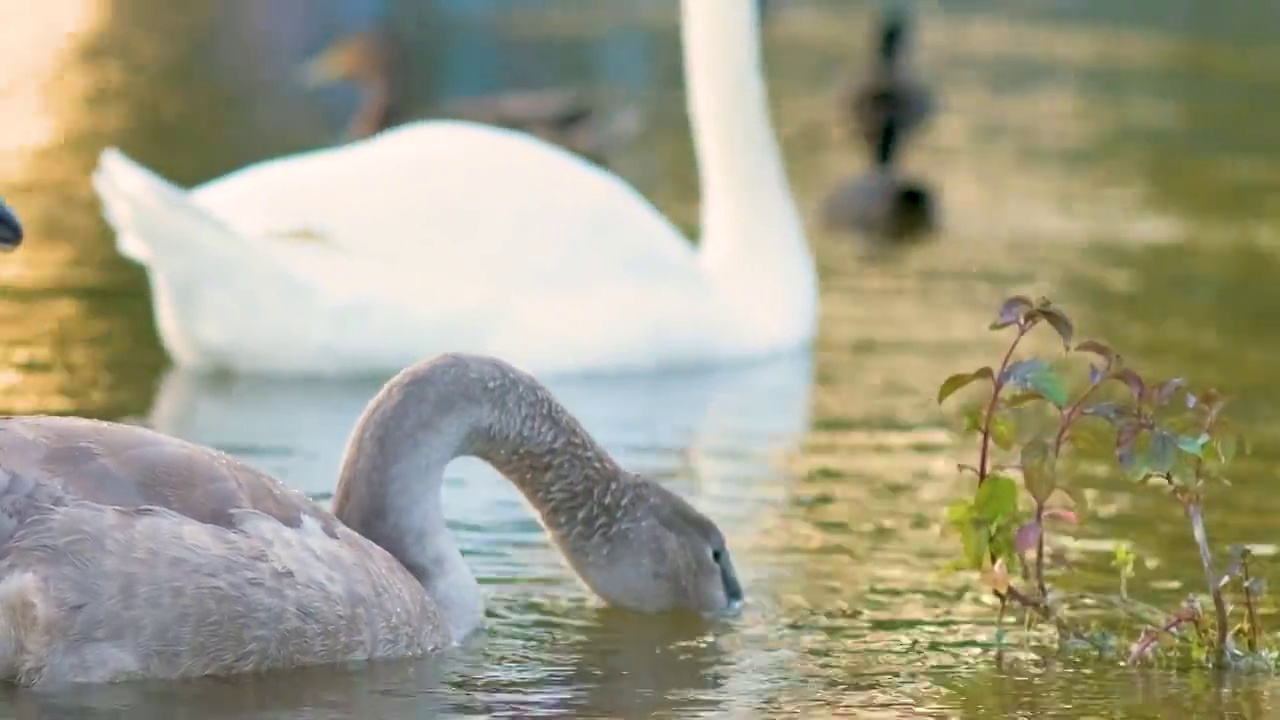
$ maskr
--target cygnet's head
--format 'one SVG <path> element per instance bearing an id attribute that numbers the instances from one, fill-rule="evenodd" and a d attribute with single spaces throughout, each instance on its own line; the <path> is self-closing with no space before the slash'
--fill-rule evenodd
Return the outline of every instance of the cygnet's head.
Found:
<path id="1" fill-rule="evenodd" d="M 640 478 L 629 486 L 619 516 L 595 519 L 595 528 L 581 536 L 564 538 L 567 559 L 590 588 L 610 605 L 647 613 L 687 610 L 707 615 L 735 612 L 745 599 L 723 535 L 715 523 L 674 493 L 652 481 Z"/>
<path id="2" fill-rule="evenodd" d="M 0 199 L 0 251 L 9 252 L 20 246 L 24 235 L 22 226 L 16 215 L 4 202 Z"/>

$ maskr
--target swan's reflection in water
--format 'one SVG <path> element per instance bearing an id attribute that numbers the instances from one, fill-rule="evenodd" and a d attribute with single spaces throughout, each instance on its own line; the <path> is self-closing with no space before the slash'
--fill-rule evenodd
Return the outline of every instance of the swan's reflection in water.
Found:
<path id="1" fill-rule="evenodd" d="M 575 707 L 622 717 L 644 717 L 673 708 L 695 712 L 723 703 L 728 687 L 763 690 L 777 668 L 760 667 L 760 659 L 736 658 L 734 635 L 769 612 L 756 606 L 739 619 L 710 624 L 694 618 L 642 616 L 598 607 L 564 566 L 516 490 L 479 460 L 463 459 L 449 465 L 445 508 L 465 554 L 489 594 L 489 620 L 485 631 L 461 648 L 429 661 L 304 670 L 221 681 L 133 685 L 46 694 L 22 693 L 14 702 L 43 710 L 105 708 L 173 718 L 248 717 L 421 717 L 437 715 L 573 716 Z M 788 486 L 775 460 L 793 448 L 809 427 L 812 357 L 801 355 L 746 366 L 658 375 L 548 379 L 546 384 L 624 466 L 659 477 L 717 520 L 728 535 L 750 598 L 765 596 L 771 582 L 752 562 L 752 532 L 759 519 L 785 501 Z M 385 378 L 326 380 L 204 377 L 176 371 L 167 376 L 147 421 L 155 429 L 233 453 L 319 498 L 328 498 L 349 430 Z"/>
<path id="2" fill-rule="evenodd" d="M 573 621 L 539 621 L 533 634 L 544 634 L 535 647 L 528 637 L 478 639 L 463 648 L 428 661 L 371 663 L 345 667 L 309 668 L 224 679 L 207 679 L 168 683 L 154 682 L 63 688 L 52 691 L 0 691 L 0 697 L 17 717 L 89 717 L 95 714 L 157 720 L 206 720 L 212 718 L 306 718 L 312 720 L 368 718 L 485 717 L 649 717 L 678 707 L 684 714 L 716 709 L 723 676 L 729 673 L 727 654 L 702 623 L 686 618 L 646 618 L 607 609 L 595 609 Z"/>

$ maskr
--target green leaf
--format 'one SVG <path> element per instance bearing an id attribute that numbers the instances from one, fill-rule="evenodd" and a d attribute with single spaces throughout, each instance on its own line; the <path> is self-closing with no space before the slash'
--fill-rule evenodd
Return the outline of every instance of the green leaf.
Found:
<path id="1" fill-rule="evenodd" d="M 1005 475 L 993 474 L 988 477 L 977 490 L 973 503 L 973 514 L 979 519 L 991 524 L 1010 519 L 1017 510 L 1017 486 L 1013 479 Z"/>
<path id="2" fill-rule="evenodd" d="M 1238 448 L 1244 444 L 1246 453 L 1248 452 L 1246 442 L 1243 436 L 1235 433 L 1231 433 L 1223 436 L 1214 441 L 1212 444 L 1215 449 L 1219 459 L 1223 464 L 1230 463 L 1235 456 Z"/>
<path id="3" fill-rule="evenodd" d="M 1059 486 L 1057 491 L 1067 496 L 1072 502 L 1074 511 L 1078 519 L 1083 517 L 1088 513 L 1088 502 L 1087 497 L 1082 489 L 1077 487 L 1063 487 Z"/>
<path id="4" fill-rule="evenodd" d="M 1037 439 L 1023 446 L 1021 454 L 1021 463 L 1024 485 L 1031 496 L 1037 503 L 1042 505 L 1056 488 L 1056 469 L 1050 443 L 1042 439 Z"/>
<path id="5" fill-rule="evenodd" d="M 997 415 L 992 418 L 991 427 L 991 437 L 993 442 L 1002 449 L 1007 450 L 1011 449 L 1016 441 L 1016 426 L 1012 419 L 1004 415 Z"/>
<path id="6" fill-rule="evenodd" d="M 962 532 L 962 543 L 965 557 L 971 569 L 981 569 L 984 565 L 989 546 L 986 530 L 977 528 L 970 524 Z"/>
<path id="7" fill-rule="evenodd" d="M 1064 380 L 1044 360 L 1032 359 L 1010 363 L 1004 374 L 1006 381 L 1017 387 L 1032 391 L 1059 407 L 1066 405 L 1067 397 Z"/>
<path id="8" fill-rule="evenodd" d="M 992 379 L 994 375 L 993 370 L 989 367 L 983 367 L 969 373 L 958 373 L 950 376 L 940 385 L 937 397 L 938 404 L 942 404 L 948 397 L 971 383 L 983 378 Z"/>
<path id="9" fill-rule="evenodd" d="M 1009 561 L 1016 559 L 1017 553 L 1015 534 L 1015 528 L 1011 522 L 1002 522 L 991 529 L 988 544 L 988 552 L 997 559 L 1003 558 Z"/>
<path id="10" fill-rule="evenodd" d="M 1109 401 L 1103 401 L 1084 407 L 1080 414 L 1087 416 L 1094 416 L 1103 418 L 1113 423 L 1118 419 L 1131 414 L 1128 408 L 1118 403 Z"/>
<path id="11" fill-rule="evenodd" d="M 958 528 L 963 525 L 971 524 L 972 518 L 972 504 L 970 500 L 964 499 L 948 505 L 945 512 L 945 519 L 948 525 L 956 526 Z"/>
<path id="12" fill-rule="evenodd" d="M 1039 393 L 1029 392 L 1020 392 L 1003 399 L 1003 406 L 1011 409 L 1025 406 L 1034 402 L 1043 401 L 1044 399 Z"/>
<path id="13" fill-rule="evenodd" d="M 1180 436 L 1176 438 L 1176 444 L 1177 448 L 1185 452 L 1198 458 L 1203 458 L 1204 449 L 1210 438 L 1209 433 L 1202 433 L 1199 437 Z"/>
<path id="14" fill-rule="evenodd" d="M 1176 458 L 1175 452 L 1178 444 L 1174 437 L 1162 429 L 1157 429 L 1152 432 L 1146 465 L 1146 471 L 1161 474 L 1171 472 Z"/>

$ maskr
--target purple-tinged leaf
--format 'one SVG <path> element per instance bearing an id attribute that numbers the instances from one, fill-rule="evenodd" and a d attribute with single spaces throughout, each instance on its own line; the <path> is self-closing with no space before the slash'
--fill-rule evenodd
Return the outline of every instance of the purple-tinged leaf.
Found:
<path id="1" fill-rule="evenodd" d="M 1159 631 L 1152 627 L 1146 626 L 1139 639 L 1130 645 L 1128 657 L 1125 664 L 1131 666 L 1139 661 L 1152 660 L 1157 647 L 1156 639 L 1159 635 Z"/>
<path id="2" fill-rule="evenodd" d="M 1021 323 L 1026 313 L 1034 308 L 1032 301 L 1025 296 L 1015 295 L 1005 300 L 1001 306 L 996 317 L 989 326 L 992 331 Z"/>
<path id="3" fill-rule="evenodd" d="M 1014 543 L 1016 553 L 1020 555 L 1025 553 L 1035 548 L 1040 540 L 1041 534 L 1041 525 L 1033 519 L 1018 528 L 1015 534 Z"/>
<path id="4" fill-rule="evenodd" d="M 1046 509 L 1043 513 L 1043 518 L 1057 518 L 1075 525 L 1079 524 L 1078 517 L 1074 511 L 1067 509 L 1056 508 L 1052 509 Z"/>
<path id="5" fill-rule="evenodd" d="M 1156 404 L 1163 406 L 1171 400 L 1178 389 L 1185 386 L 1185 381 L 1181 378 L 1176 377 L 1167 380 L 1157 385 L 1154 392 Z"/>
<path id="6" fill-rule="evenodd" d="M 1089 382 L 1091 386 L 1099 383 L 1105 378 L 1106 369 L 1090 362 L 1089 369 Z"/>
<path id="7" fill-rule="evenodd" d="M 1108 371 L 1112 368 L 1118 356 L 1112 348 L 1102 342 L 1095 340 L 1086 340 L 1075 346 L 1074 351 L 1079 352 L 1091 352 L 1101 357 L 1105 363 L 1105 369 Z"/>
<path id="8" fill-rule="evenodd" d="M 1127 471 L 1132 471 L 1136 458 L 1136 443 L 1140 429 L 1136 424 L 1128 424 L 1118 427 L 1116 445 L 1116 458 L 1121 467 Z"/>
<path id="9" fill-rule="evenodd" d="M 1126 408 L 1118 403 L 1107 401 L 1103 401 L 1086 407 L 1081 410 L 1081 415 L 1101 417 L 1113 422 L 1124 416 Z"/>
<path id="10" fill-rule="evenodd" d="M 1049 442 L 1043 439 L 1036 439 L 1023 446 L 1021 453 L 1021 465 L 1024 484 L 1028 492 L 1037 504 L 1043 504 L 1056 488 L 1056 477 L 1054 460 Z"/>
<path id="11" fill-rule="evenodd" d="M 1069 351 L 1074 334 L 1074 327 L 1072 321 L 1062 312 L 1055 308 L 1048 307 L 1039 309 L 1035 312 L 1046 321 L 1059 335 L 1063 343 L 1064 351 Z"/>
<path id="12" fill-rule="evenodd" d="M 1128 368 L 1124 368 L 1113 374 L 1111 377 L 1124 383 L 1129 387 L 1134 400 L 1141 401 L 1143 397 L 1145 389 L 1145 385 L 1141 377 L 1134 371 Z"/>
<path id="13" fill-rule="evenodd" d="M 991 379 L 995 376 L 993 370 L 989 367 L 983 367 L 969 373 L 957 373 L 947 378 L 941 385 L 938 392 L 937 401 L 940 405 L 951 395 L 973 382 L 982 379 Z"/>

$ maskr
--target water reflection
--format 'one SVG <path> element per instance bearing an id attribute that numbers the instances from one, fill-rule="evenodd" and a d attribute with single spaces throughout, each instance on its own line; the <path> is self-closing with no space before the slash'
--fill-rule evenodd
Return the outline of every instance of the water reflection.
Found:
<path id="1" fill-rule="evenodd" d="M 503 716 L 560 716 L 580 710 L 638 718 L 679 707 L 684 712 L 712 709 L 723 701 L 725 684 L 735 677 L 733 697 L 746 698 L 779 668 L 735 657 L 721 642 L 722 633 L 734 644 L 733 622 L 709 625 L 694 618 L 641 616 L 595 606 L 571 579 L 513 487 L 479 461 L 461 461 L 449 467 L 445 501 L 449 518 L 476 573 L 489 588 L 490 607 L 487 633 L 451 655 L 430 661 L 379 665 L 347 671 L 317 670 L 279 677 L 161 685 L 150 684 L 21 699 L 45 710 L 91 707 L 136 710 L 163 707 L 175 717 L 263 716 L 307 706 L 315 717 L 405 717 L 442 710 Z M 721 523 L 737 553 L 748 593 L 767 596 L 772 579 L 766 566 L 754 569 L 751 529 L 783 503 L 788 492 L 771 460 L 793 451 L 810 424 L 812 358 L 802 355 L 744 367 L 674 375 L 550 380 L 551 390 L 624 465 L 662 477 Z M 285 478 L 312 495 L 325 497 L 332 491 L 336 465 L 352 423 L 381 382 L 377 379 L 337 382 L 243 378 L 217 379 L 175 370 L 166 376 L 146 423 L 162 431 L 224 449 Z"/>
<path id="2" fill-rule="evenodd" d="M 623 466 L 664 479 L 724 526 L 734 544 L 739 541 L 734 527 L 751 527 L 757 515 L 777 506 L 787 494 L 786 484 L 779 483 L 773 461 L 794 449 L 809 426 L 813 358 L 803 354 L 746 366 L 676 374 L 548 379 L 547 386 Z M 164 378 L 146 423 L 155 429 L 238 455 L 316 498 L 327 499 L 332 493 L 342 452 L 355 419 L 383 382 L 382 378 L 333 381 L 242 377 L 216 378 L 173 369 Z M 443 501 L 465 552 L 478 556 L 471 562 L 482 579 L 504 582 L 541 576 L 563 576 L 558 561 L 516 489 L 482 461 L 464 457 L 448 466 Z"/>
<path id="3" fill-rule="evenodd" d="M 648 717 L 675 709 L 699 712 L 712 711 L 722 704 L 720 688 L 732 669 L 725 666 L 726 651 L 701 622 L 663 620 L 598 609 L 574 620 L 525 617 L 526 632 L 515 638 L 478 638 L 459 649 L 429 660 L 367 664 L 348 668 L 315 668 L 226 679 L 74 688 L 47 692 L 0 692 L 21 718 L 32 712 L 43 714 L 128 713 L 130 717 L 177 719 L 300 717 L 313 718 L 522 717 Z"/>
<path id="4" fill-rule="evenodd" d="M 552 385 L 619 459 L 686 492 L 728 527 L 755 603 L 735 624 L 676 637 L 599 614 L 563 568 L 513 489 L 477 461 L 452 465 L 446 499 L 471 563 L 491 591 L 491 634 L 438 663 L 305 672 L 278 678 L 11 697 L 19 714 L 128 713 L 144 717 L 505 715 L 812 715 L 1001 717 L 1029 704 L 1046 717 L 1266 716 L 1276 705 L 1274 680 L 1104 671 L 1060 665 L 990 666 L 991 611 L 983 597 L 931 574 L 953 551 L 938 529 L 939 510 L 962 490 L 932 393 L 945 374 L 990 362 L 997 343 L 981 330 L 994 303 L 1010 292 L 1046 293 L 1065 303 L 1089 334 L 1105 336 L 1158 374 L 1186 373 L 1237 393 L 1242 419 L 1262 441 L 1229 490 L 1215 490 L 1209 521 L 1214 543 L 1271 540 L 1280 503 L 1270 487 L 1277 466 L 1274 363 L 1280 332 L 1267 313 L 1276 304 L 1278 143 L 1273 124 L 1279 20 L 1272 5 L 1251 0 L 1028 3 L 1012 0 L 970 0 L 921 4 L 920 66 L 945 99 L 943 110 L 905 162 L 938 184 L 949 212 L 940 242 L 890 263 L 869 261 L 836 237 L 811 235 L 822 273 L 823 309 L 816 368 L 728 380 L 680 378 Z M 495 24 L 468 23 L 482 45 L 502 48 L 521 68 L 482 67 L 468 80 L 466 40 L 450 46 L 433 1 L 319 0 L 45 0 L 0 24 L 0 189 L 29 224 L 26 248 L 0 263 L 0 401 L 5 411 L 137 415 L 180 435 L 225 447 L 321 498 L 329 491 L 346 432 L 379 380 L 294 385 L 163 377 L 143 276 L 116 257 L 86 179 L 100 148 L 111 143 L 184 184 L 202 181 L 256 160 L 334 142 L 350 111 L 351 95 L 304 93 L 292 69 L 329 39 L 388 12 L 418 37 L 428 94 L 477 93 L 497 84 L 605 84 L 647 106 L 650 124 L 613 165 L 683 227 L 693 227 L 699 205 L 680 78 L 675 3 L 597 2 L 589 14 L 565 0 L 492 4 Z M 875 4 L 830 0 L 776 0 L 765 38 L 771 97 L 799 202 L 806 208 L 860 161 L 832 132 L 832 86 L 868 55 Z M 1088 479 L 1092 512 L 1065 553 L 1088 585 L 1114 583 L 1105 541 L 1132 537 L 1143 562 L 1130 586 L 1142 594 L 1179 596 L 1198 579 L 1193 546 L 1175 507 L 1119 478 Z"/>

